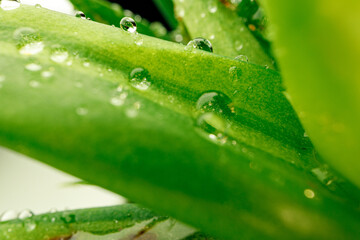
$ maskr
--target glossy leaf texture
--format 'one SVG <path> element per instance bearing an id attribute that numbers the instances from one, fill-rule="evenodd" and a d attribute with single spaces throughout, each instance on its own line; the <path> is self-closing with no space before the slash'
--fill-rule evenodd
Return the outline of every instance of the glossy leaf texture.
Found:
<path id="1" fill-rule="evenodd" d="M 276 53 L 282 70 L 288 92 L 306 130 L 320 153 L 329 163 L 359 186 L 360 186 L 360 125 L 360 90 L 359 86 L 360 72 L 358 66 L 360 62 L 360 32 L 353 27 L 360 25 L 360 2 L 355 0 L 339 1 L 303 1 L 295 3 L 291 1 L 277 0 L 273 1 L 264 1 L 273 26 Z"/>
<path id="2" fill-rule="evenodd" d="M 337 239 L 352 238 L 359 234 L 358 201 L 330 191 L 309 171 L 313 166 L 313 150 L 290 106 L 283 95 L 279 73 L 263 67 L 238 61 L 196 49 L 186 50 L 184 46 L 81 19 L 33 7 L 23 6 L 13 11 L 0 11 L 0 62 L 2 79 L 0 93 L 0 143 L 81 178 L 90 183 L 98 185 L 181 220 L 220 238 L 238 240 L 238 236 L 261 239 L 318 238 Z M 201 95 L 217 90 L 218 96 L 229 96 L 220 101 L 218 107 L 209 112 L 195 108 Z M 198 116 L 207 121 L 206 128 L 198 125 Z M 214 133 L 214 128 L 224 137 Z"/>
<path id="3" fill-rule="evenodd" d="M 269 56 L 255 37 L 254 37 L 246 26 L 242 18 L 237 15 L 235 11 L 227 8 L 218 0 L 209 0 L 211 1 L 201 0 L 187 1 L 175 0 L 175 12 L 180 21 L 183 21 L 189 33 L 192 38 L 202 37 L 208 39 L 212 44 L 214 48 L 214 53 L 225 56 L 231 57 L 235 57 L 239 55 L 244 55 L 248 58 L 250 63 L 252 63 L 273 68 L 274 66 L 273 60 Z"/>
<path id="4" fill-rule="evenodd" d="M 53 240 L 57 239 L 96 240 L 114 240 L 137 239 L 176 240 L 186 239 L 191 240 L 207 238 L 208 236 L 191 227 L 165 216 L 160 216 L 147 209 L 131 204 L 125 204 L 118 206 L 64 211 L 58 212 L 52 212 L 39 215 L 35 215 L 27 210 L 19 213 L 20 218 L 9 220 L 4 222 L 0 222 L 0 239 L 23 240 Z"/>

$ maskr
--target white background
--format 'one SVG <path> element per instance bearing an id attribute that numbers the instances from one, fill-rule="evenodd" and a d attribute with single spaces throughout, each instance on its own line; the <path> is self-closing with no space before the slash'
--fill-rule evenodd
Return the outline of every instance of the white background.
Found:
<path id="1" fill-rule="evenodd" d="M 124 199 L 117 195 L 94 186 L 78 185 L 68 186 L 79 180 L 78 179 L 24 156 L 0 147 L 0 214 L 5 211 L 10 210 L 21 211 L 25 209 L 29 209 L 35 213 L 42 213 L 54 208 L 58 210 L 113 205 L 123 203 Z M 22 0 L 21 3 L 33 5 L 39 3 L 43 7 L 69 14 L 73 14 L 73 7 L 67 0 Z"/>

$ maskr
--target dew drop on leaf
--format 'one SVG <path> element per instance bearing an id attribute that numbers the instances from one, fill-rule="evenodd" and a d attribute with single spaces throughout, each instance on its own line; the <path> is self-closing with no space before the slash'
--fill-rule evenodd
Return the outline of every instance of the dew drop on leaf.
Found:
<path id="1" fill-rule="evenodd" d="M 202 38 L 196 38 L 190 41 L 189 42 L 185 48 L 187 50 L 198 49 L 203 50 L 209 52 L 213 52 L 213 50 L 211 42 L 209 40 Z"/>
<path id="2" fill-rule="evenodd" d="M 246 62 L 248 62 L 248 57 L 245 55 L 240 55 L 236 57 L 235 56 L 235 60 Z"/>
<path id="3" fill-rule="evenodd" d="M 27 209 L 22 211 L 18 214 L 18 218 L 21 220 L 25 220 L 24 219 L 33 217 L 34 215 L 34 213 L 29 210 L 28 211 Z"/>
<path id="4" fill-rule="evenodd" d="M 235 112 L 232 105 L 232 101 L 228 96 L 221 92 L 217 91 L 207 91 L 202 94 L 197 101 L 196 105 L 196 109 L 201 111 L 204 112 L 212 112 L 229 115 Z"/>
<path id="5" fill-rule="evenodd" d="M 3 212 L 0 216 L 0 222 L 3 221 L 7 221 L 9 220 L 16 219 L 18 215 L 16 211 L 12 210 L 10 210 Z"/>
<path id="6" fill-rule="evenodd" d="M 22 27 L 17 29 L 14 31 L 13 37 L 17 43 L 17 45 L 20 54 L 27 56 L 35 55 L 39 53 L 43 50 L 45 46 L 43 42 L 42 43 L 40 35 L 34 30 L 34 29 L 26 27 Z"/>
<path id="7" fill-rule="evenodd" d="M 11 10 L 17 9 L 21 4 L 19 0 L 1 0 L 0 3 L 0 8 L 1 8 L 6 11 Z"/>
<path id="8" fill-rule="evenodd" d="M 314 198 L 315 196 L 315 194 L 313 190 L 309 189 L 305 189 L 304 192 L 305 197 L 309 198 L 310 199 Z"/>
<path id="9" fill-rule="evenodd" d="M 39 4 L 35 4 L 35 8 L 41 8 L 43 7 Z"/>
<path id="10" fill-rule="evenodd" d="M 125 17 L 121 19 L 120 24 L 121 29 L 123 29 L 123 30 L 131 33 L 135 33 L 137 29 L 137 26 L 135 20 L 130 17 Z"/>
<path id="11" fill-rule="evenodd" d="M 40 71 L 42 68 L 42 66 L 36 63 L 30 63 L 26 65 L 25 64 L 25 69 L 29 70 L 30 71 L 37 72 L 35 71 Z"/>
<path id="12" fill-rule="evenodd" d="M 150 75 L 147 70 L 146 70 L 142 68 L 136 68 L 132 70 L 130 74 L 130 85 L 139 90 L 146 91 L 151 85 L 150 79 Z"/>
<path id="13" fill-rule="evenodd" d="M 81 11 L 77 11 L 75 14 L 75 17 L 83 19 L 86 19 L 86 15 Z"/>
<path id="14" fill-rule="evenodd" d="M 69 55 L 69 54 L 65 48 L 60 46 L 61 45 L 53 45 L 51 49 L 51 54 L 50 59 L 55 62 L 59 63 L 63 63 L 64 62 L 68 59 Z"/>

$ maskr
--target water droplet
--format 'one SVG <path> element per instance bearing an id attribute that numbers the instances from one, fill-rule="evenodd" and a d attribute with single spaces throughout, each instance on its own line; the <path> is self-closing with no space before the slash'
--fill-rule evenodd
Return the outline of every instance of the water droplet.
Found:
<path id="1" fill-rule="evenodd" d="M 233 66 L 229 68 L 229 72 L 230 76 L 233 81 L 237 81 L 241 78 L 242 72 L 241 68 L 240 68 L 236 66 Z"/>
<path id="2" fill-rule="evenodd" d="M 86 19 L 86 15 L 81 11 L 77 11 L 75 14 L 75 17 L 83 19 Z"/>
<path id="3" fill-rule="evenodd" d="M 207 15 L 205 13 L 201 13 L 200 17 L 203 18 Z"/>
<path id="4" fill-rule="evenodd" d="M 120 24 L 121 29 L 123 29 L 123 30 L 131 33 L 135 33 L 137 29 L 137 27 L 136 23 L 133 18 L 127 17 L 125 17 L 121 19 Z"/>
<path id="5" fill-rule="evenodd" d="M 54 73 L 53 72 L 52 70 L 47 70 L 42 72 L 41 71 L 41 76 L 44 78 L 48 78 L 52 77 Z"/>
<path id="6" fill-rule="evenodd" d="M 11 10 L 17 9 L 21 4 L 19 0 L 1 0 L 0 3 L 0 8 L 1 8 L 6 11 Z"/>
<path id="7" fill-rule="evenodd" d="M 130 84 L 135 88 L 139 90 L 145 91 L 146 90 L 151 86 L 150 77 L 148 71 L 142 68 L 134 68 L 130 74 Z"/>
<path id="8" fill-rule="evenodd" d="M 26 44 L 22 47 L 19 49 L 19 53 L 23 55 L 29 56 L 31 55 L 35 55 L 41 52 L 44 48 L 44 43 L 40 41 L 38 42 L 34 42 Z"/>
<path id="9" fill-rule="evenodd" d="M 115 106 L 121 106 L 125 103 L 126 97 L 127 99 L 128 94 L 127 92 L 123 92 L 115 96 L 110 99 L 110 103 Z"/>
<path id="10" fill-rule="evenodd" d="M 217 12 L 218 8 L 216 4 L 216 1 L 212 1 L 214 2 L 209 3 L 208 9 L 210 13 L 214 13 Z"/>
<path id="11" fill-rule="evenodd" d="M 18 215 L 17 212 L 16 212 L 12 210 L 8 210 L 8 211 L 3 212 L 0 217 L 0 222 L 3 221 L 8 221 L 14 219 L 16 219 Z"/>
<path id="12" fill-rule="evenodd" d="M 305 189 L 304 192 L 305 197 L 309 198 L 310 199 L 314 198 L 315 196 L 315 194 L 313 190 L 309 189 Z"/>
<path id="13" fill-rule="evenodd" d="M 5 81 L 6 77 L 4 75 L 0 75 L 0 83 Z"/>
<path id="14" fill-rule="evenodd" d="M 236 51 L 241 51 L 243 48 L 243 43 L 239 41 L 235 41 L 235 45 Z"/>
<path id="15" fill-rule="evenodd" d="M 42 68 L 42 66 L 36 63 L 30 63 L 26 65 L 25 64 L 25 69 L 29 70 L 30 71 L 40 71 Z"/>
<path id="16" fill-rule="evenodd" d="M 26 219 L 27 218 L 33 217 L 34 215 L 34 213 L 29 210 L 25 210 L 21 211 L 18 215 L 18 218 L 22 220 Z"/>
<path id="17" fill-rule="evenodd" d="M 197 119 L 196 123 L 196 127 L 197 127 L 203 131 L 208 138 L 209 139 L 220 144 L 224 144 L 228 141 L 228 137 L 225 133 L 225 132 L 228 127 L 228 125 L 224 119 L 211 112 L 206 112 L 208 113 L 201 114 Z"/>
<path id="18" fill-rule="evenodd" d="M 36 222 L 32 219 L 30 218 L 28 218 L 24 220 L 23 225 L 25 229 L 27 232 L 31 232 L 31 231 L 35 230 L 36 226 L 37 226 Z"/>
<path id="19" fill-rule="evenodd" d="M 87 109 L 83 107 L 80 107 L 76 109 L 76 113 L 80 116 L 84 116 L 88 114 L 88 109 Z"/>
<path id="20" fill-rule="evenodd" d="M 39 4 L 35 4 L 35 8 L 41 8 L 43 7 Z"/>
<path id="21" fill-rule="evenodd" d="M 246 62 L 248 62 L 248 57 L 245 55 L 240 55 L 236 57 L 235 56 L 235 60 Z"/>
<path id="22" fill-rule="evenodd" d="M 175 10 L 177 17 L 182 18 L 184 18 L 185 14 L 185 9 L 183 7 L 176 5 Z"/>
<path id="23" fill-rule="evenodd" d="M 52 47 L 50 59 L 55 62 L 60 63 L 62 63 L 66 61 L 69 55 L 69 54 L 65 48 L 60 46 L 61 45 L 56 45 L 52 46 Z"/>
<path id="24" fill-rule="evenodd" d="M 38 88 L 40 85 L 41 84 L 37 81 L 34 80 L 29 82 L 29 86 L 33 88 Z"/>
<path id="25" fill-rule="evenodd" d="M 30 55 L 35 55 L 39 53 L 43 50 L 45 45 L 44 44 L 41 40 L 40 36 L 34 29 L 26 27 L 21 27 L 23 28 L 19 28 L 14 31 L 13 38 L 17 41 L 17 45 L 20 54 L 29 56 Z"/>
<path id="26" fill-rule="evenodd" d="M 85 67 L 89 67 L 90 65 L 90 64 L 89 60 L 85 59 L 87 60 L 84 60 L 83 65 Z"/>
<path id="27" fill-rule="evenodd" d="M 135 38 L 135 44 L 139 46 L 143 44 L 143 37 L 140 35 L 136 33 Z"/>
<path id="28" fill-rule="evenodd" d="M 234 113 L 234 109 L 232 105 L 232 101 L 228 96 L 221 92 L 217 91 L 207 91 L 209 92 L 204 92 L 199 98 L 196 104 L 196 106 L 197 110 L 201 110 L 203 112 L 213 112 L 217 113 L 230 115 L 230 114 Z"/>
<path id="29" fill-rule="evenodd" d="M 198 49 L 203 50 L 209 52 L 213 52 L 212 44 L 211 44 L 209 40 L 202 38 L 195 38 L 189 42 L 185 48 L 187 50 Z"/>

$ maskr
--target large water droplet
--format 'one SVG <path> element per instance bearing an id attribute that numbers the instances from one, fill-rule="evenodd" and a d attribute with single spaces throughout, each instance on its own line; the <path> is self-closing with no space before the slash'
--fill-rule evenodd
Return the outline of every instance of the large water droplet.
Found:
<path id="1" fill-rule="evenodd" d="M 126 31 L 131 33 L 135 33 L 137 29 L 137 27 L 136 23 L 133 18 L 127 17 L 125 17 L 121 19 L 120 24 L 121 29 L 122 29 Z"/>
<path id="2" fill-rule="evenodd" d="M 203 131 L 208 138 L 210 140 L 220 144 L 224 144 L 227 142 L 228 138 L 229 137 L 225 134 L 227 127 L 228 129 L 228 125 L 225 120 L 214 113 L 210 112 L 209 112 L 202 114 L 198 117 L 196 122 L 196 126 Z"/>
<path id="3" fill-rule="evenodd" d="M 228 96 L 221 92 L 217 91 L 207 91 L 209 92 L 204 92 L 199 98 L 196 104 L 196 108 L 201 111 L 204 112 L 212 112 L 229 115 L 230 114 L 234 113 L 234 109 L 232 105 L 232 101 Z"/>
<path id="4" fill-rule="evenodd" d="M 3 212 L 0 216 L 0 222 L 3 221 L 8 221 L 14 219 L 16 219 L 18 215 L 17 212 L 16 212 L 12 210 L 10 210 Z"/>
<path id="5" fill-rule="evenodd" d="M 31 55 L 35 55 L 41 52 L 44 48 L 44 43 L 40 41 L 36 42 L 34 42 L 26 44 L 22 47 L 19 49 L 19 53 L 23 55 L 29 56 Z"/>
<path id="6" fill-rule="evenodd" d="M 75 17 L 83 19 L 86 19 L 86 15 L 81 11 L 77 11 L 75 14 Z"/>
<path id="7" fill-rule="evenodd" d="M 147 70 L 146 70 L 142 68 L 134 68 L 130 74 L 130 84 L 135 88 L 139 90 L 145 91 L 146 90 L 151 86 L 150 77 L 150 75 Z"/>
<path id="8" fill-rule="evenodd" d="M 68 59 L 69 54 L 65 48 L 59 45 L 56 45 L 52 46 L 52 47 L 50 59 L 55 62 L 60 63 L 62 63 Z"/>
<path id="9" fill-rule="evenodd" d="M 0 3 L 0 8 L 1 8 L 6 11 L 11 10 L 17 9 L 21 4 L 19 0 L 1 0 Z"/>
<path id="10" fill-rule="evenodd" d="M 195 38 L 189 42 L 185 48 L 187 50 L 198 49 L 203 50 L 209 52 L 213 52 L 212 44 L 211 44 L 209 40 L 202 38 Z"/>

